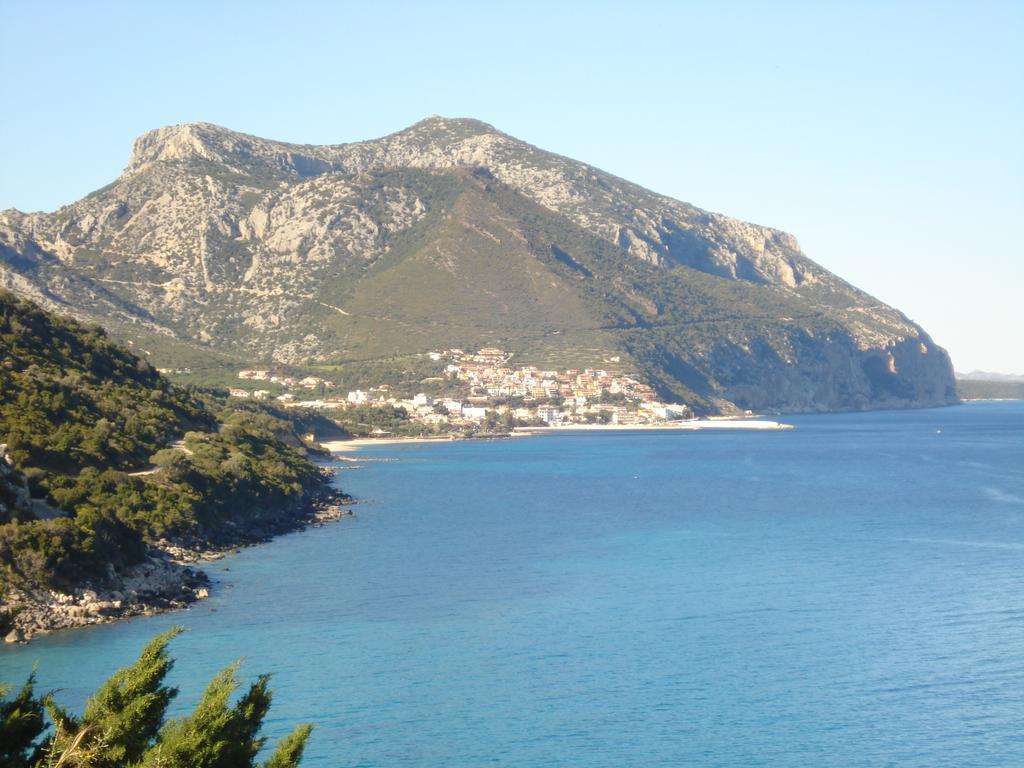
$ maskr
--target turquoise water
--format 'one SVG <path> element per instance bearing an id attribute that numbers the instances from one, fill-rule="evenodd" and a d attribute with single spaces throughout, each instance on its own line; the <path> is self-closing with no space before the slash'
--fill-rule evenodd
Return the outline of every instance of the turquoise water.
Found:
<path id="1" fill-rule="evenodd" d="M 373 448 L 364 469 L 340 473 L 342 485 L 362 499 L 357 519 L 289 536 L 218 563 L 211 570 L 219 585 L 212 597 L 189 611 L 52 636 L 26 647 L 0 649 L 0 680 L 19 680 L 38 659 L 40 682 L 72 707 L 156 632 L 177 622 L 192 630 L 175 641 L 178 707 L 189 709 L 213 672 L 241 655 L 250 674 L 272 670 L 275 699 L 266 731 L 274 738 L 305 719 L 317 722 L 305 766 L 1024 766 L 1024 403 L 979 403 L 939 410 L 791 417 L 799 430 L 775 433 L 627 433 L 549 436 L 500 442 Z"/>

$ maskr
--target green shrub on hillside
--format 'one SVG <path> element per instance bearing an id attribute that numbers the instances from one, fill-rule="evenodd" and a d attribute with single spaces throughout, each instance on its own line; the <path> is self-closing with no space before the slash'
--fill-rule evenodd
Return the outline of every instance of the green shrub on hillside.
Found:
<path id="1" fill-rule="evenodd" d="M 108 340 L 102 330 L 52 315 L 7 293 L 0 293 L 0 442 L 5 442 L 15 471 L 27 476 L 33 495 L 67 517 L 0 523 L 0 577 L 20 587 L 70 588 L 103 582 L 110 574 L 144 560 L 147 545 L 165 538 L 187 544 L 229 544 L 260 536 L 304 501 L 320 482 L 319 470 L 306 458 L 310 451 L 286 415 L 266 405 L 235 406 L 226 399 L 172 385 L 145 362 Z"/>

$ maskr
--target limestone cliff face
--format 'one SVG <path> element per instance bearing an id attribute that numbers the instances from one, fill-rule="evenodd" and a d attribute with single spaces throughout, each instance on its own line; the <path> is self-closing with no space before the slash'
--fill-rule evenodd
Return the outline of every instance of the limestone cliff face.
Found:
<path id="1" fill-rule="evenodd" d="M 876 347 L 861 348 L 845 333 L 822 341 L 802 333 L 792 343 L 792 359 L 780 361 L 770 348 L 762 348 L 759 355 L 736 354 L 736 350 L 725 345 L 713 361 L 719 371 L 723 397 L 739 407 L 758 410 L 799 411 L 855 410 L 905 407 L 909 404 L 944 404 L 954 400 L 947 381 L 949 361 L 941 352 L 935 351 L 930 338 L 922 332 L 916 337 L 891 340 Z"/>
<path id="2" fill-rule="evenodd" d="M 273 142 L 204 123 L 153 130 L 136 140 L 128 166 L 113 184 L 51 214 L 0 213 L 0 283 L 55 310 L 69 311 L 161 353 L 161 341 L 230 357 L 293 362 L 361 359 L 446 345 L 498 342 L 526 356 L 592 350 L 595 364 L 607 353 L 619 353 L 667 392 L 701 401 L 710 409 L 740 407 L 800 410 L 942 404 L 955 399 L 948 356 L 903 315 L 844 282 L 803 255 L 795 238 L 784 232 L 731 219 L 645 190 L 593 167 L 530 146 L 477 121 L 430 118 L 398 133 L 373 141 L 325 147 Z"/>
<path id="3" fill-rule="evenodd" d="M 150 171 L 156 163 L 203 161 L 244 174 L 282 174 L 288 177 L 307 178 L 332 174 L 335 178 L 405 168 L 444 170 L 455 168 L 484 168 L 515 190 L 635 256 L 656 264 L 677 262 L 725 276 L 797 286 L 826 274 L 801 255 L 796 239 L 786 233 L 717 215 L 651 192 L 585 164 L 542 151 L 499 132 L 479 121 L 429 118 L 404 131 L 379 140 L 336 146 L 301 146 L 268 141 L 235 133 L 206 123 L 153 130 L 136 140 L 125 178 Z"/>

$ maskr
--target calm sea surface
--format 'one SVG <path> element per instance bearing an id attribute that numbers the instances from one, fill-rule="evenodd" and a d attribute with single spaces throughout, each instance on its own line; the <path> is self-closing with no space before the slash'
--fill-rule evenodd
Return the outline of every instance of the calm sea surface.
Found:
<path id="1" fill-rule="evenodd" d="M 354 520 L 285 537 L 217 563 L 209 570 L 218 583 L 212 598 L 184 612 L 51 636 L 25 647 L 0 649 L 0 680 L 19 681 L 38 660 L 40 684 L 73 707 L 156 633 L 177 622 L 191 630 L 174 642 L 178 710 L 191 708 L 209 677 L 232 660 L 244 656 L 246 673 L 273 672 L 275 699 L 266 730 L 272 739 L 307 719 L 317 723 L 304 766 L 1021 766 L 1024 754 L 1024 403 L 979 403 L 938 410 L 790 417 L 797 431 L 770 433 L 618 433 L 368 449 L 363 469 L 339 473 L 342 486 L 365 501 Z"/>

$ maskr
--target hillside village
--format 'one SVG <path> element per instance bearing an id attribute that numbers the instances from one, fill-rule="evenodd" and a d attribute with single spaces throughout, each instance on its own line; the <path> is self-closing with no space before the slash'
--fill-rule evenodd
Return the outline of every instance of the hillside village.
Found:
<path id="1" fill-rule="evenodd" d="M 443 366 L 443 394 L 418 393 L 411 397 L 396 396 L 394 383 L 384 381 L 370 388 L 340 391 L 336 383 L 318 375 L 296 376 L 268 369 L 240 369 L 236 376 L 250 387 L 264 381 L 286 391 L 275 396 L 269 388 L 232 387 L 229 394 L 236 398 L 275 399 L 280 406 L 318 409 L 345 421 L 346 413 L 377 408 L 400 412 L 425 432 L 486 429 L 499 430 L 523 426 L 582 424 L 642 425 L 693 417 L 687 405 L 661 403 L 652 388 L 621 372 L 595 368 L 556 370 L 544 370 L 532 365 L 514 366 L 511 362 L 513 355 L 499 348 L 483 348 L 471 354 L 459 349 L 425 353 L 430 360 Z M 618 356 L 608 360 L 617 364 Z"/>

